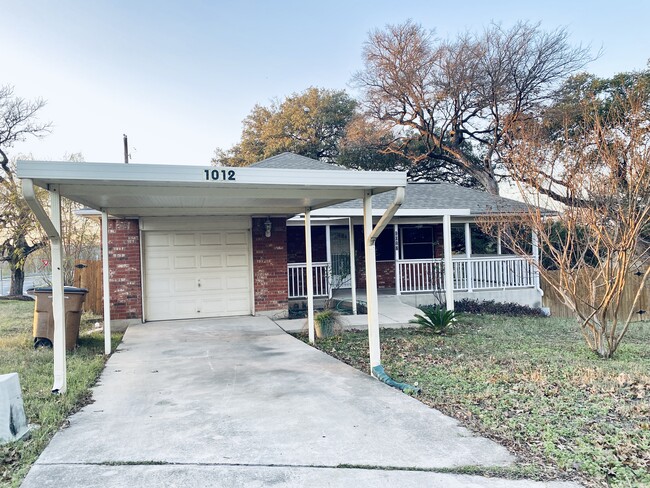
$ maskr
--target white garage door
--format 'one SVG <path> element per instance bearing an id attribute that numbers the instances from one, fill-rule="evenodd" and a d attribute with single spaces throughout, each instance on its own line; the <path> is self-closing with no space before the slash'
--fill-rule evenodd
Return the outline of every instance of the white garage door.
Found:
<path id="1" fill-rule="evenodd" d="M 240 315 L 251 314 L 250 292 L 249 245 L 249 230 L 212 230 L 207 231 L 149 231 L 144 233 L 145 311 L 147 320 L 159 320 Z"/>

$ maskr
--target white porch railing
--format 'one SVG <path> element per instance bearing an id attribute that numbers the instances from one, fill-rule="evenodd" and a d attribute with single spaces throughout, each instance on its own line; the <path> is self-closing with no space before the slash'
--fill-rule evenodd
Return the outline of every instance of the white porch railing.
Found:
<path id="1" fill-rule="evenodd" d="M 531 258 L 519 256 L 508 256 L 501 255 L 493 257 L 467 258 L 453 258 L 453 283 L 454 291 L 467 291 L 512 288 L 526 288 L 535 286 L 535 270 Z M 425 260 L 398 260 L 400 281 L 398 291 L 402 293 L 444 291 L 444 263 L 442 259 L 429 259 Z"/>
<path id="2" fill-rule="evenodd" d="M 307 296 L 307 279 L 306 272 L 307 268 L 306 263 L 292 263 L 288 265 L 288 298 L 301 298 Z M 317 297 L 329 296 L 330 291 L 329 278 L 329 264 L 326 262 L 320 262 L 316 263 L 312 263 L 313 275 L 314 296 Z"/>

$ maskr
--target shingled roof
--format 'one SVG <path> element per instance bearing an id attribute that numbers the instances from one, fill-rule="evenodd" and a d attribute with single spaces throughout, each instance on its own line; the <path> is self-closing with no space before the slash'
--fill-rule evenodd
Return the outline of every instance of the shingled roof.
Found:
<path id="1" fill-rule="evenodd" d="M 527 211 L 527 207 L 525 203 L 495 195 L 477 189 L 467 188 L 444 182 L 409 182 L 406 188 L 405 200 L 400 209 L 405 210 L 422 210 L 421 215 L 427 216 L 426 210 L 457 209 L 469 209 L 472 216 L 503 214 L 523 213 Z M 252 165 L 256 167 L 304 170 L 326 170 L 351 171 L 346 168 L 299 155 L 293 153 L 285 152 Z M 386 209 L 394 199 L 396 192 L 392 191 L 373 196 L 373 208 L 380 209 Z M 338 209 L 362 209 L 362 199 L 336 204 L 329 208 Z M 432 215 L 439 215 L 439 212 L 431 212 Z M 554 213 L 543 209 L 544 213 Z"/>
<path id="2" fill-rule="evenodd" d="M 284 152 L 275 156 L 270 157 L 250 166 L 261 168 L 276 168 L 285 169 L 308 170 L 329 170 L 348 171 L 347 168 L 324 162 L 303 156 L 288 152 Z"/>
<path id="3" fill-rule="evenodd" d="M 411 182 L 407 184 L 405 198 L 401 208 L 405 210 L 448 209 L 470 209 L 470 215 L 508 214 L 517 213 L 523 213 L 527 211 L 527 207 L 525 203 L 495 195 L 477 189 L 467 188 L 444 182 Z M 387 208 L 394 199 L 395 192 L 394 191 L 373 196 L 373 208 Z M 343 209 L 362 208 L 362 202 L 360 199 L 335 205 L 331 208 L 339 208 Z"/>

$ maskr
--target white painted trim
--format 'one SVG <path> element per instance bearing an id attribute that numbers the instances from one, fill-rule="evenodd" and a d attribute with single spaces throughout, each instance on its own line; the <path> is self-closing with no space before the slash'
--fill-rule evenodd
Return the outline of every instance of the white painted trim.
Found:
<path id="1" fill-rule="evenodd" d="M 45 231 L 49 238 L 56 238 L 60 237 L 60 227 L 58 230 L 56 227 L 40 204 L 36 197 L 32 179 L 24 179 L 21 183 L 23 196 L 26 202 Z"/>
<path id="2" fill-rule="evenodd" d="M 308 308 L 308 326 L 309 342 L 313 344 L 315 341 L 314 318 L 314 298 L 312 249 L 311 230 L 311 224 L 310 220 L 311 214 L 311 209 L 305 209 L 305 239 L 306 261 L 307 300 Z"/>
<path id="3" fill-rule="evenodd" d="M 395 214 L 400 208 L 403 203 L 405 196 L 405 188 L 397 188 L 393 202 L 392 202 L 373 229 L 369 239 L 373 245 L 376 240 Z"/>
<path id="4" fill-rule="evenodd" d="M 88 162 L 78 163 L 52 161 L 17 161 L 17 177 L 22 178 L 29 178 L 49 184 L 55 183 L 68 184 L 76 182 L 97 182 L 105 185 L 113 183 L 132 184 L 139 187 L 148 186 L 166 186 L 175 187 L 195 185 L 199 187 L 222 188 L 257 185 L 263 188 L 277 186 L 282 188 L 305 187 L 323 188 L 329 186 L 336 188 L 375 189 L 375 192 L 391 190 L 397 187 L 404 187 L 406 183 L 406 172 L 399 172 L 311 170 L 299 171 L 292 169 L 247 167 L 225 168 L 217 168 L 210 166 L 171 165 L 149 164 L 95 163 Z M 235 180 L 206 181 L 205 171 L 216 170 L 235 171 Z"/>
<path id="5" fill-rule="evenodd" d="M 63 250 L 61 232 L 61 205 L 58 187 L 54 186 L 49 189 L 51 221 L 58 236 L 50 238 L 51 245 L 52 273 L 52 306 L 54 321 L 53 343 L 54 377 L 52 392 L 62 394 L 67 391 L 66 337 L 64 284 L 63 277 Z"/>
<path id="6" fill-rule="evenodd" d="M 111 337 L 111 325 L 110 302 L 110 285 L 109 262 L 108 237 L 108 217 L 107 213 L 103 211 L 101 215 L 102 257 L 102 270 L 103 292 L 103 302 L 104 324 L 104 354 L 108 355 L 112 352 Z"/>
<path id="7" fill-rule="evenodd" d="M 252 234 L 253 232 L 253 217 L 248 217 L 248 225 L 249 229 L 248 233 L 249 255 L 249 275 L 250 293 L 249 297 L 250 305 L 250 309 L 251 315 L 255 316 L 256 312 L 255 303 L 255 282 L 254 278 L 255 274 L 254 265 L 254 246 Z"/>
<path id="8" fill-rule="evenodd" d="M 145 250 L 144 243 L 145 235 L 142 229 L 142 219 L 138 219 L 139 239 L 140 272 L 141 296 L 141 307 L 142 313 L 141 322 L 144 323 L 146 322 L 145 297 L 146 290 L 145 281 L 145 270 L 144 266 L 145 254 Z"/>
<path id="9" fill-rule="evenodd" d="M 538 236 L 536 232 L 532 231 L 531 235 L 532 245 L 532 254 L 534 265 L 533 278 L 535 287 L 541 294 L 543 297 L 543 291 L 540 285 L 540 278 L 539 267 L 540 263 L 539 252 L 539 247 Z"/>
<path id="10" fill-rule="evenodd" d="M 240 217 L 211 217 L 203 216 L 193 217 L 190 216 L 186 217 L 146 217 L 140 218 L 140 231 L 201 231 L 224 230 L 250 230 L 252 227 L 252 220 L 250 216 Z"/>
<path id="11" fill-rule="evenodd" d="M 393 215 L 396 217 L 443 217 L 446 215 L 463 217 L 470 216 L 470 209 L 413 209 L 401 208 Z M 331 218 L 340 217 L 363 217 L 363 209 L 355 208 L 323 208 L 325 209 L 314 210 L 313 215 L 320 217 L 327 217 Z M 383 216 L 387 209 L 372 209 L 372 217 Z"/>

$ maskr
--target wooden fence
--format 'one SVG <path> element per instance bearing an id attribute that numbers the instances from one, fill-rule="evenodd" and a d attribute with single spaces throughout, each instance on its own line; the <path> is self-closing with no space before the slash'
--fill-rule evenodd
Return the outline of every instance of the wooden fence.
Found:
<path id="1" fill-rule="evenodd" d="M 91 312 L 99 315 L 103 315 L 103 296 L 102 273 L 102 260 L 78 260 L 75 264 L 74 275 L 73 280 L 74 286 L 89 289 L 83 307 L 83 311 Z"/>
<path id="2" fill-rule="evenodd" d="M 544 306 L 550 308 L 552 316 L 564 318 L 575 318 L 574 314 L 568 307 L 564 305 L 561 299 L 557 293 L 548 283 L 545 279 L 540 278 L 540 284 L 544 293 L 543 302 Z M 626 278 L 629 284 L 625 289 L 618 316 L 619 320 L 625 319 L 629 313 L 638 287 L 641 283 L 642 277 L 631 274 Z M 644 290 L 639 300 L 634 307 L 634 313 L 631 320 L 636 322 L 646 320 L 650 320 L 650 283 L 646 283 Z M 644 314 L 636 313 L 640 310 L 645 310 Z M 557 271 L 551 271 L 551 273 L 560 273 Z"/>

